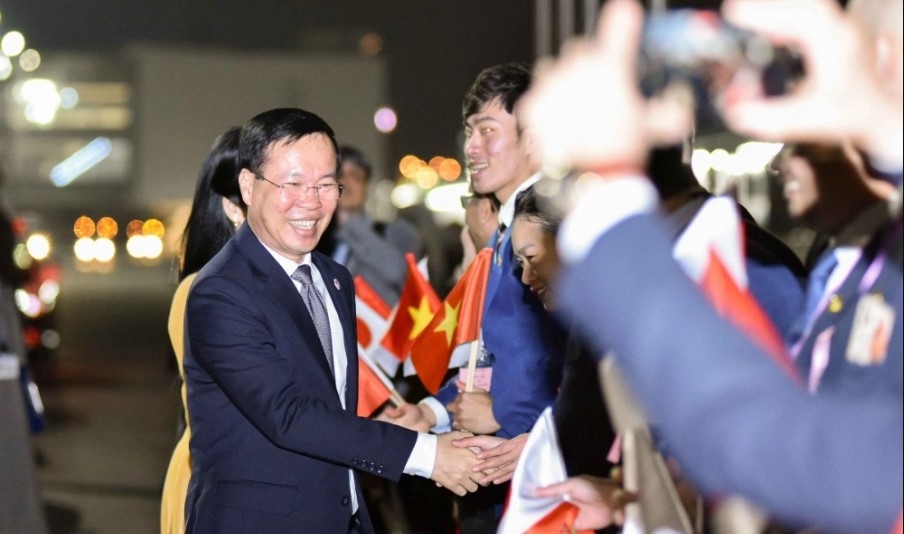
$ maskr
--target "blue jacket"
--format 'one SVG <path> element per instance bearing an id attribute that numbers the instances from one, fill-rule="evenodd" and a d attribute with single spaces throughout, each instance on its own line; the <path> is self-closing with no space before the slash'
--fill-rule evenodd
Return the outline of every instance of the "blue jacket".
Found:
<path id="1" fill-rule="evenodd" d="M 491 383 L 494 417 L 502 428 L 495 434 L 501 437 L 511 438 L 530 430 L 543 410 L 554 402 L 561 379 L 564 356 L 564 336 L 551 315 L 546 312 L 539 300 L 520 280 L 520 271 L 515 268 L 509 228 L 506 232 L 491 265 L 484 306 L 482 333 L 485 347 L 495 358 Z M 453 401 L 458 393 L 453 379 L 439 391 L 436 398 L 445 405 Z M 497 237 L 495 232 L 490 241 L 495 244 Z"/>
<path id="2" fill-rule="evenodd" d="M 705 495 L 732 493 L 742 495 L 789 524 L 824 525 L 828 531 L 889 533 L 901 509 L 904 480 L 904 429 L 901 397 L 890 395 L 860 398 L 837 395 L 812 396 L 791 381 L 759 347 L 719 317 L 671 257 L 671 242 L 660 218 L 644 215 L 624 220 L 599 238 L 586 258 L 564 272 L 559 289 L 560 300 L 578 325 L 582 336 L 597 349 L 612 348 L 626 379 L 678 459 L 684 472 Z"/>

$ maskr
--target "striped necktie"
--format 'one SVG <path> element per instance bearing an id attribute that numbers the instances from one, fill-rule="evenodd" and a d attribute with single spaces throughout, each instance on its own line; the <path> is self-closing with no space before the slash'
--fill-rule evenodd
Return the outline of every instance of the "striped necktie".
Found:
<path id="1" fill-rule="evenodd" d="M 300 282 L 301 286 L 300 294 L 312 318 L 329 365 L 331 375 L 335 377 L 335 371 L 332 353 L 332 347 L 331 334 L 328 315 L 325 305 L 321 296 L 314 286 L 310 265 L 305 264 L 299 266 L 291 276 L 293 280 Z"/>

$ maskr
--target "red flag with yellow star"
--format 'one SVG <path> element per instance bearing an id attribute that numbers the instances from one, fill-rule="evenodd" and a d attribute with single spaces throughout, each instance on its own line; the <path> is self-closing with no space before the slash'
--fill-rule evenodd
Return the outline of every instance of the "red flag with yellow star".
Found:
<path id="1" fill-rule="evenodd" d="M 388 329 L 382 339 L 381 343 L 382 347 L 395 356 L 400 362 L 406 359 L 416 338 L 430 322 L 441 303 L 435 292 L 418 268 L 414 255 L 408 252 L 406 259 L 408 266 L 408 276 L 398 303 L 394 308 Z"/>
<path id="2" fill-rule="evenodd" d="M 436 394 L 448 369 L 453 350 L 460 345 L 477 341 L 483 314 L 483 306 L 493 249 L 483 248 L 450 292 L 439 310 L 411 347 L 411 359 L 419 377 L 427 390 L 432 393 Z"/>

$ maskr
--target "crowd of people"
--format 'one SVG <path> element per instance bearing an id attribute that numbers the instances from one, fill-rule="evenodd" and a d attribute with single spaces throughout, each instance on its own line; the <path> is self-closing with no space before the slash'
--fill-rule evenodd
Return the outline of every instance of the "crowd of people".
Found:
<path id="1" fill-rule="evenodd" d="M 615 363 L 650 424 L 657 450 L 676 468 L 674 485 L 688 487 L 709 508 L 725 495 L 738 495 L 768 514 L 773 530 L 901 533 L 904 472 L 902 305 L 902 172 L 904 168 L 904 19 L 901 0 L 850 0 L 844 9 L 834 0 L 725 0 L 720 13 L 728 22 L 800 53 L 804 73 L 779 96 L 767 94 L 748 76 L 737 76 L 722 88 L 719 110 L 728 128 L 748 138 L 785 143 L 770 167 L 779 176 L 791 215 L 820 233 L 805 263 L 780 240 L 758 225 L 741 204 L 733 203 L 743 228 L 745 278 L 750 293 L 785 346 L 777 353 L 724 317 L 673 257 L 674 248 L 713 195 L 698 185 L 685 156 L 694 130 L 693 108 L 678 90 L 651 97 L 641 93 L 637 64 L 645 11 L 636 0 L 606 0 L 595 34 L 572 41 L 556 59 L 491 66 L 480 72 L 461 103 L 470 192 L 461 200 L 465 215 L 463 272 L 480 249 L 491 248 L 478 351 L 491 370 L 485 387 L 474 387 L 453 370 L 435 396 L 415 390 L 370 418 L 357 416 L 359 369 L 354 275 L 362 277 L 389 305 L 399 301 L 408 273 L 404 254 L 429 255 L 429 238 L 404 220 L 374 221 L 365 210 L 371 167 L 364 153 L 340 143 L 329 124 L 312 111 L 289 107 L 266 110 L 218 137 L 202 166 L 181 247 L 178 286 L 172 304 L 168 330 L 183 381 L 185 428 L 166 473 L 161 510 L 161 533 L 367 533 L 384 531 L 393 513 L 413 532 L 497 533 L 530 430 L 550 406 L 568 479 L 533 491 L 536 497 L 555 497 L 578 507 L 573 529 L 616 532 L 637 495 L 626 491 L 618 471 L 620 438 L 598 369 L 604 360 Z M 429 489 L 449 497 L 425 516 L 416 499 Z M 419 483 L 386 502 L 387 488 Z"/>
<path id="2" fill-rule="evenodd" d="M 373 532 L 385 529 L 386 514 L 411 512 L 386 507 L 367 480 L 421 477 L 454 493 L 455 505 L 432 519 L 436 533 L 453 527 L 464 534 L 496 532 L 528 434 L 544 409 L 552 407 L 568 479 L 535 492 L 569 501 L 580 509 L 573 528 L 618 531 L 625 504 L 635 500 L 611 474 L 619 464 L 617 434 L 596 368 L 604 358 L 613 358 L 653 426 L 657 449 L 680 469 L 679 478 L 710 504 L 721 495 L 739 495 L 763 510 L 779 528 L 842 532 L 891 532 L 902 527 L 902 278 L 901 274 L 902 66 L 901 1 L 853 0 L 844 12 L 833 0 L 726 0 L 721 11 L 728 21 L 800 52 L 805 73 L 780 96 L 769 96 L 741 76 L 727 85 L 720 106 L 726 125 L 743 136 L 786 143 L 772 166 L 781 179 L 791 214 L 821 233 L 805 267 L 786 245 L 758 225 L 741 205 L 735 204 L 744 228 L 745 270 L 750 292 L 786 343 L 781 355 L 773 354 L 720 314 L 673 258 L 673 248 L 712 195 L 697 184 L 683 155 L 693 134 L 693 113 L 686 100 L 641 96 L 635 66 L 644 12 L 635 0 L 608 0 L 596 31 L 533 69 L 515 62 L 483 69 L 462 101 L 471 194 L 465 197 L 464 268 L 480 248 L 492 248 L 478 349 L 492 365 L 487 387 L 474 388 L 453 371 L 439 393 L 385 408 L 373 418 L 358 417 L 354 274 L 363 276 L 389 304 L 397 301 L 406 281 L 405 252 L 423 253 L 416 229 L 402 221 L 374 222 L 364 209 L 371 170 L 363 153 L 339 144 L 330 126 L 313 112 L 285 107 L 264 112 L 221 136 L 202 169 L 186 237 L 170 328 L 185 380 L 186 430 L 169 470 L 162 513 L 162 532 Z M 431 532 L 429 519 L 412 530 Z"/>

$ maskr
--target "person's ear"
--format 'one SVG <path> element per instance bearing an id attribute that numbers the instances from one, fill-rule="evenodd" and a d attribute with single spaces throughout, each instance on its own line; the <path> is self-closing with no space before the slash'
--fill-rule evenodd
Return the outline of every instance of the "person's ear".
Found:
<path id="1" fill-rule="evenodd" d="M 251 206 L 253 185 L 255 178 L 253 173 L 247 169 L 243 168 L 240 172 L 239 177 L 239 184 L 242 198 L 247 206 Z"/>
<path id="2" fill-rule="evenodd" d="M 242 209 L 226 197 L 222 197 L 222 207 L 227 217 L 236 229 L 244 222 L 245 218 Z"/>

